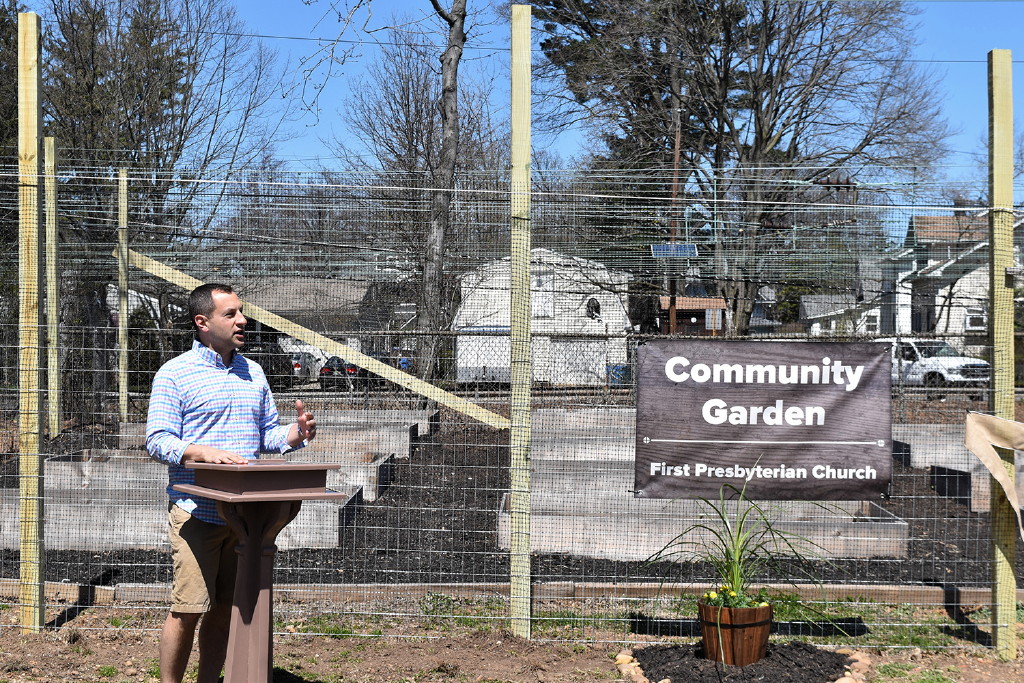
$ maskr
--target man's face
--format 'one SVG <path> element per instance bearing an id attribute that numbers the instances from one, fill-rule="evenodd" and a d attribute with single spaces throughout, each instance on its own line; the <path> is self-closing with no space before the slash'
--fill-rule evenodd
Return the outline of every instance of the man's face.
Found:
<path id="1" fill-rule="evenodd" d="M 197 315 L 195 321 L 198 328 L 200 341 L 205 345 L 228 359 L 232 354 L 244 344 L 244 329 L 247 321 L 242 312 L 242 303 L 236 294 L 218 291 L 214 291 L 212 295 L 214 308 L 209 316 Z"/>

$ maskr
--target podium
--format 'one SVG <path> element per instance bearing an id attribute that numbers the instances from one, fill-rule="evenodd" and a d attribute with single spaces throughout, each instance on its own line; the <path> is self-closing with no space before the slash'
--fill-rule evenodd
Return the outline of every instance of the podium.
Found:
<path id="1" fill-rule="evenodd" d="M 187 462 L 185 467 L 196 471 L 195 485 L 173 485 L 176 491 L 215 500 L 220 515 L 238 536 L 238 561 L 225 666 L 224 683 L 272 683 L 273 568 L 277 547 L 275 543 L 278 534 L 298 513 L 303 500 L 346 499 L 347 493 L 326 490 L 327 470 L 337 469 L 340 465 L 291 462 L 279 459 L 254 459 L 245 464 L 219 464 Z"/>

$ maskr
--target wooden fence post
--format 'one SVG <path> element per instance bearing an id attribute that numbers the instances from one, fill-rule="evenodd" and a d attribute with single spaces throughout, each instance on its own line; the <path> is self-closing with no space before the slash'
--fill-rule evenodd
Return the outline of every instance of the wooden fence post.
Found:
<path id="1" fill-rule="evenodd" d="M 118 368 L 119 414 L 121 429 L 128 422 L 128 328 L 129 309 L 128 274 L 128 239 L 127 234 L 128 212 L 128 175 L 126 169 L 120 169 L 118 187 L 118 286 L 119 301 L 118 306 L 118 345 L 119 349 Z"/>
<path id="2" fill-rule="evenodd" d="M 18 82 L 19 236 L 19 501 L 20 527 L 20 587 L 21 627 L 24 632 L 40 631 L 44 623 L 43 471 L 40 439 L 42 420 L 40 395 L 42 346 L 40 321 L 42 286 L 40 262 L 42 241 L 40 237 L 42 208 L 39 184 L 41 173 L 41 137 L 39 18 L 35 13 L 19 13 Z"/>
<path id="3" fill-rule="evenodd" d="M 511 35 L 511 136 L 511 275 L 510 280 L 511 312 L 510 344 L 511 348 L 510 475 L 510 602 L 513 634 L 526 639 L 531 638 L 531 534 L 530 489 L 531 390 L 532 374 L 531 343 L 530 255 L 531 249 L 530 194 L 530 135 L 531 117 L 530 54 L 531 8 L 527 5 L 513 5 Z"/>
<path id="4" fill-rule="evenodd" d="M 59 243 L 57 221 L 57 184 L 56 171 L 57 163 L 54 137 L 46 137 L 44 141 L 45 185 L 45 252 L 47 351 L 47 406 L 49 427 L 48 432 L 49 438 L 54 439 L 61 431 L 59 344 L 59 308 L 60 290 L 57 272 L 59 252 Z"/>
<path id="5" fill-rule="evenodd" d="M 991 50 L 988 57 L 989 93 L 989 153 L 990 166 L 989 183 L 991 207 L 989 214 L 990 280 L 990 347 L 992 351 L 992 388 L 989 406 L 994 416 L 1014 420 L 1014 279 L 1009 270 L 1013 265 L 1013 112 L 1012 104 L 1011 57 L 1010 50 Z M 1016 582 L 1014 573 L 1017 533 L 1015 512 L 994 478 L 991 489 L 993 639 L 997 654 L 1004 659 L 1016 659 Z M 1010 477 L 1014 481 L 1014 450 L 997 448 Z"/>

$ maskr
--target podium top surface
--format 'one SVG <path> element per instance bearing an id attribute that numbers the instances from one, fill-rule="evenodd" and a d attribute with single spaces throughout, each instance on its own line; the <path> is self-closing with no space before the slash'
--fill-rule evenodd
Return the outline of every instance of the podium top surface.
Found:
<path id="1" fill-rule="evenodd" d="M 308 463 L 292 461 L 281 459 L 252 459 L 243 464 L 225 463 L 211 463 L 188 461 L 184 464 L 185 469 L 208 470 L 231 472 L 270 471 L 276 473 L 291 471 L 328 470 L 335 470 L 340 468 L 340 464 L 316 463 Z"/>
<path id="2" fill-rule="evenodd" d="M 339 464 L 305 463 L 270 459 L 266 460 L 254 459 L 244 464 L 231 464 L 186 462 L 185 467 L 195 470 L 195 482 L 190 485 L 175 484 L 174 490 L 218 500 L 238 500 L 245 498 L 252 500 L 295 500 L 331 497 L 326 495 L 327 470 L 338 469 Z"/>

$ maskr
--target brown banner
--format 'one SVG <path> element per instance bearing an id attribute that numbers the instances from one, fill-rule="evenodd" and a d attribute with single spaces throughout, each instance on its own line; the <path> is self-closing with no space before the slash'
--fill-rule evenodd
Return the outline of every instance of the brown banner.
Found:
<path id="1" fill-rule="evenodd" d="M 887 491 L 891 478 L 891 360 L 888 345 L 876 343 L 663 340 L 645 343 L 637 349 L 637 400 L 635 486 L 637 496 L 656 498 L 716 497 L 724 483 L 745 489 L 751 499 L 848 500 L 877 499 Z"/>

